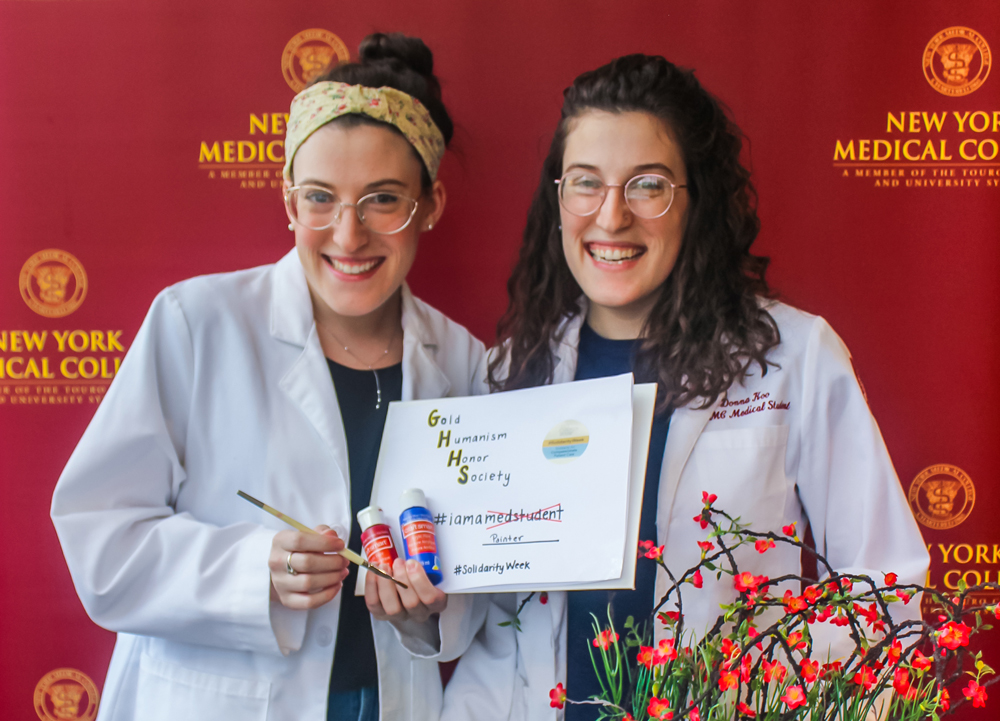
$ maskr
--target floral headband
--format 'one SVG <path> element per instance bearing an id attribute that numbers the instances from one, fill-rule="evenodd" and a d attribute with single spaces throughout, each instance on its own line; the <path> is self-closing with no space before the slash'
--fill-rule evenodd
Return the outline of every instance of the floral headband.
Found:
<path id="1" fill-rule="evenodd" d="M 338 117 L 349 114 L 363 114 L 398 128 L 419 154 L 432 180 L 436 179 L 437 171 L 445 149 L 444 137 L 433 121 L 426 107 L 416 98 L 390 87 L 375 88 L 338 82 L 324 81 L 311 86 L 299 93 L 292 101 L 285 142 L 285 162 L 283 173 L 285 180 L 291 182 L 292 163 L 297 150 L 314 131 Z"/>

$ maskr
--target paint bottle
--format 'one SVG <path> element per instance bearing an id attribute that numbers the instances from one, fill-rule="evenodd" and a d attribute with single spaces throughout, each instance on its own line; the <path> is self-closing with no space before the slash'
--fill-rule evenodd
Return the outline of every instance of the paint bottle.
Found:
<path id="1" fill-rule="evenodd" d="M 407 560 L 413 559 L 421 563 L 428 578 L 435 586 L 443 580 L 436 544 L 436 538 L 433 517 L 426 505 L 426 498 L 422 489 L 408 489 L 401 494 L 401 504 L 404 509 L 400 516 L 400 524 L 404 553 Z"/>
<path id="2" fill-rule="evenodd" d="M 384 521 L 381 509 L 375 506 L 368 506 L 358 512 L 357 517 L 362 530 L 361 539 L 366 558 L 372 564 L 379 567 L 387 567 L 391 568 L 398 555 L 394 546 L 390 528 Z"/>

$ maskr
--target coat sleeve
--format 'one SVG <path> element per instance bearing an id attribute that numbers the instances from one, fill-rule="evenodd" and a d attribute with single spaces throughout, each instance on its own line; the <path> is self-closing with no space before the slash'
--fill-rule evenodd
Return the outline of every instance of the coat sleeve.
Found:
<path id="1" fill-rule="evenodd" d="M 837 572 L 866 575 L 881 584 L 884 572 L 896 572 L 900 584 L 924 584 L 930 560 L 881 435 L 856 376 L 846 346 L 824 319 L 817 318 L 812 327 L 806 352 L 803 387 L 798 492 L 812 529 L 817 549 Z M 827 624 L 812 625 L 817 649 L 829 646 L 832 659 L 849 654 L 854 648 L 844 629 Z M 920 596 L 906 604 L 891 604 L 895 622 L 920 618 Z"/>
<path id="2" fill-rule="evenodd" d="M 154 301 L 112 385 L 60 477 L 52 499 L 51 514 L 77 592 L 88 614 L 96 623 L 112 631 L 152 636 L 187 643 L 275 654 L 283 652 L 272 630 L 268 558 L 273 532 L 250 522 L 218 527 L 174 509 L 178 491 L 186 481 L 185 444 L 195 376 L 195 351 L 183 309 L 172 289 L 165 290 Z M 294 630 L 300 624 L 277 619 Z M 297 644 L 286 640 L 284 651 Z"/>

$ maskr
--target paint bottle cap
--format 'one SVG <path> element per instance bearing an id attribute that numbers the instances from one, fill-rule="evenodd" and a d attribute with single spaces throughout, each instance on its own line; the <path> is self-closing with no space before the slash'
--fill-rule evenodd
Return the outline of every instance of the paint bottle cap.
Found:
<path id="1" fill-rule="evenodd" d="M 363 532 L 373 525 L 384 525 L 384 521 L 382 513 L 382 509 L 376 506 L 369 506 L 360 510 L 357 514 L 358 521 Z"/>
<path id="2" fill-rule="evenodd" d="M 422 489 L 408 489 L 401 494 L 401 506 L 404 510 L 415 507 L 426 507 L 426 498 Z"/>

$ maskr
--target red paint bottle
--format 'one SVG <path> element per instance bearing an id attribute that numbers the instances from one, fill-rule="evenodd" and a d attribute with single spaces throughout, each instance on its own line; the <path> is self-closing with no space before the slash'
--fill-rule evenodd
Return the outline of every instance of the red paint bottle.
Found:
<path id="1" fill-rule="evenodd" d="M 381 567 L 386 566 L 390 568 L 398 555 L 396 551 L 389 526 L 385 524 L 381 509 L 375 506 L 369 506 L 358 512 L 357 517 L 362 530 L 361 539 L 365 556 L 369 563 Z"/>

